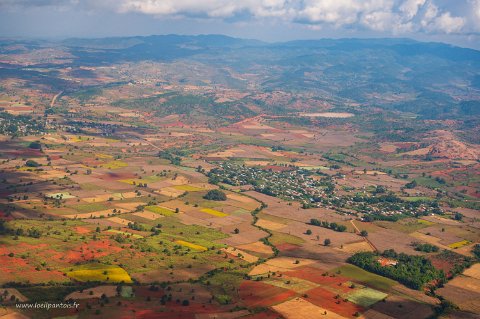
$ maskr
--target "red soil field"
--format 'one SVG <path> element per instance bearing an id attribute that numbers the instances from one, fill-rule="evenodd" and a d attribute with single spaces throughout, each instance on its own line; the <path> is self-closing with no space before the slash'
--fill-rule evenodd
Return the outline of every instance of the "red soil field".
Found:
<path id="1" fill-rule="evenodd" d="M 300 246 L 292 244 L 287 243 L 283 243 L 283 244 L 276 245 L 277 249 L 282 252 L 284 251 L 288 251 L 298 249 Z"/>
<path id="2" fill-rule="evenodd" d="M 259 307 L 264 307 L 274 305 L 282 302 L 296 295 L 294 291 L 274 286 L 260 282 L 254 281 L 244 281 L 240 286 L 239 290 L 239 294 L 241 299 L 247 306 L 252 307 L 254 306 Z"/>
<path id="3" fill-rule="evenodd" d="M 65 254 L 65 258 L 69 263 L 84 261 L 106 256 L 112 253 L 122 251 L 122 248 L 112 245 L 109 240 L 104 240 L 100 241 L 91 241 L 85 244 L 85 243 L 78 246 L 69 251 Z"/>
<path id="4" fill-rule="evenodd" d="M 259 313 L 253 314 L 246 316 L 242 317 L 242 319 L 277 319 L 281 316 L 279 314 L 275 312 L 268 309 Z"/>
<path id="5" fill-rule="evenodd" d="M 62 281 L 66 281 L 63 273 L 55 270 L 49 271 L 43 269 L 37 271 L 34 266 L 27 263 L 25 259 L 14 257 L 10 257 L 5 255 L 0 257 L 0 277 L 2 280 L 6 273 L 10 279 L 17 277 L 25 281 L 29 281 L 35 283 L 47 282 L 51 280 Z"/>
<path id="6" fill-rule="evenodd" d="M 7 221 L 13 220 L 13 217 L 10 215 L 6 216 L 8 215 L 4 212 L 2 211 L 0 211 L 0 219 Z M 1 193 L 0 196 L 1 198 Z"/>
<path id="7" fill-rule="evenodd" d="M 318 306 L 334 312 L 340 315 L 345 317 L 349 317 L 353 318 L 356 312 L 361 312 L 365 311 L 365 309 L 349 301 L 345 301 L 341 298 L 335 299 L 336 294 L 324 289 L 320 287 L 307 291 L 308 298 L 305 299 Z"/>
<path id="8" fill-rule="evenodd" d="M 115 181 L 125 179 L 134 179 L 136 178 L 135 174 L 127 172 L 117 173 L 111 172 L 109 172 L 107 173 L 97 177 L 103 180 L 110 181 Z"/>
<path id="9" fill-rule="evenodd" d="M 79 226 L 77 226 L 76 228 L 75 226 L 75 231 L 79 234 L 85 234 L 91 232 L 91 230 L 87 228 Z"/>
<path id="10" fill-rule="evenodd" d="M 452 276 L 450 272 L 454 266 L 454 260 L 448 260 L 434 256 L 429 256 L 428 259 L 430 259 L 431 262 L 434 267 L 440 270 L 443 270 L 447 276 L 448 277 Z"/>
<path id="11" fill-rule="evenodd" d="M 43 156 L 42 152 L 40 150 L 30 149 L 25 149 L 21 150 L 18 150 L 7 152 L 13 155 L 21 156 L 25 156 L 38 157 Z"/>
<path id="12" fill-rule="evenodd" d="M 161 289 L 157 286 L 159 289 L 158 291 L 154 291 L 149 289 L 149 287 L 146 287 L 140 286 L 135 288 L 135 295 L 141 297 L 146 297 L 150 296 L 152 298 L 161 298 L 165 293 L 163 289 Z"/>
<path id="13" fill-rule="evenodd" d="M 28 266 L 28 265 L 24 259 L 19 258 L 15 257 L 10 257 L 5 255 L 1 255 L 3 256 L 0 256 L 0 269 L 1 273 L 9 273 L 16 272 L 17 269 L 21 267 Z"/>
<path id="14" fill-rule="evenodd" d="M 179 303 L 173 302 L 167 303 L 166 308 L 160 306 L 156 307 L 154 306 L 153 301 L 147 304 L 143 303 L 128 304 L 126 307 L 119 308 L 120 313 L 115 317 L 122 319 L 132 318 L 143 319 L 195 319 L 196 314 L 207 313 L 215 313 L 222 312 L 217 307 L 210 305 L 203 305 L 196 303 L 190 301 L 190 306 L 183 306 Z"/>
<path id="15" fill-rule="evenodd" d="M 318 269 L 306 266 L 304 267 L 298 268 L 292 271 L 286 272 L 285 271 L 285 275 L 302 279 L 306 280 L 325 286 L 331 287 L 336 290 L 343 292 L 348 292 L 352 289 L 345 283 L 350 280 L 335 273 L 335 277 L 330 277 L 334 274 L 329 274 L 325 276 L 322 276 L 322 271 Z"/>
<path id="16" fill-rule="evenodd" d="M 178 122 L 168 123 L 170 124 L 165 124 L 162 126 L 167 127 L 182 127 L 187 126 L 186 124 L 180 121 L 176 121 Z"/>

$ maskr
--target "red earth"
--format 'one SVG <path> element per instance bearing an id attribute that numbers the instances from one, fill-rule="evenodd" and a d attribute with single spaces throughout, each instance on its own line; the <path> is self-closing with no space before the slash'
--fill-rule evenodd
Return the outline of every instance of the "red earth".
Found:
<path id="1" fill-rule="evenodd" d="M 274 286 L 260 282 L 256 281 L 245 281 L 240 285 L 239 292 L 240 298 L 247 306 L 252 307 L 265 307 L 277 304 L 282 302 L 296 295 L 294 291 Z"/>
<path id="2" fill-rule="evenodd" d="M 323 277 L 324 272 L 316 268 L 305 266 L 306 267 L 301 267 L 289 272 L 285 272 L 285 275 L 302 279 L 310 281 L 319 284 L 323 286 L 331 287 L 333 290 L 341 292 L 348 292 L 352 290 L 347 283 L 350 280 L 337 274 L 333 277 L 333 274 L 329 274 Z"/>
<path id="3" fill-rule="evenodd" d="M 75 226 L 75 231 L 79 234 L 83 234 L 90 233 L 91 231 L 91 230 L 85 227 L 77 226 L 76 228 Z"/>
<path id="4" fill-rule="evenodd" d="M 112 245 L 109 240 L 104 240 L 100 241 L 91 241 L 87 243 L 82 244 L 65 253 L 65 260 L 71 263 L 76 262 L 91 260 L 97 258 L 102 257 L 118 252 L 122 251 L 122 248 Z"/>
<path id="5" fill-rule="evenodd" d="M 288 243 L 284 243 L 282 244 L 276 245 L 277 249 L 282 252 L 283 251 L 288 251 L 298 249 L 300 246 Z"/>
<path id="6" fill-rule="evenodd" d="M 307 291 L 308 298 L 305 299 L 311 303 L 336 313 L 342 316 L 346 317 L 355 318 L 354 314 L 357 312 L 361 313 L 366 310 L 362 307 L 357 305 L 349 301 L 345 301 L 341 298 L 335 299 L 336 294 L 320 287 Z"/>

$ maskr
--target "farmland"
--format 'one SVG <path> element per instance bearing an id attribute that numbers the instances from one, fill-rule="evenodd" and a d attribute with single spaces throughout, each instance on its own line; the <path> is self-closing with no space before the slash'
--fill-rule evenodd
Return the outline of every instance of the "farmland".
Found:
<path id="1" fill-rule="evenodd" d="M 412 113 L 417 98 L 427 110 L 433 102 L 414 92 L 419 84 L 404 94 L 393 94 L 405 86 L 404 80 L 395 87 L 371 87 L 385 92 L 371 92 L 356 101 L 357 91 L 345 92 L 341 87 L 366 80 L 353 74 L 333 78 L 337 66 L 324 48 L 297 48 L 309 54 L 298 56 L 293 73 L 291 57 L 277 54 L 273 46 L 260 49 L 252 42 L 248 54 L 242 44 L 225 47 L 216 42 L 204 49 L 200 41 L 179 37 L 178 44 L 163 43 L 167 56 L 172 45 L 185 56 L 158 60 L 153 50 L 147 59 L 131 59 L 131 43 L 150 39 L 111 40 L 112 49 L 105 49 L 103 42 L 55 45 L 55 64 L 36 64 L 37 55 L 46 54 L 34 42 L 19 46 L 2 46 L 0 72 L 0 223 L 0 297 L 4 313 L 15 318 L 229 318 L 427 318 L 455 313 L 478 317 L 479 261 L 474 249 L 480 242 L 479 161 L 476 121 L 455 104 L 465 94 L 476 96 L 476 89 L 464 90 L 467 80 L 447 90 L 443 83 L 430 86 L 452 95 L 452 112 L 443 107 L 438 117 Z M 78 312 L 56 309 L 50 312 L 14 308 L 17 300 L 22 302 L 74 300 L 80 304 Z M 417 66 L 398 67 L 409 62 L 401 60 L 392 72 L 407 77 Z M 380 72 L 392 63 L 374 64 L 366 60 L 363 69 Z M 257 54 L 262 63 L 245 62 L 239 55 Z M 104 62 L 97 64 L 93 57 L 101 51 Z M 462 68 L 455 81 L 475 67 Z M 340 64 L 348 70 L 347 58 Z M 150 50 L 137 49 L 140 55 Z"/>

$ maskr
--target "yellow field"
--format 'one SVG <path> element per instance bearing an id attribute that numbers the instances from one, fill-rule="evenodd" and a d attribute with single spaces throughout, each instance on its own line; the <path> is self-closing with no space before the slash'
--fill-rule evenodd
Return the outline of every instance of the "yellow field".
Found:
<path id="1" fill-rule="evenodd" d="M 166 216 L 170 216 L 176 213 L 174 211 L 164 207 L 156 206 L 146 206 L 145 209 L 154 213 L 160 214 Z"/>
<path id="2" fill-rule="evenodd" d="M 119 160 L 115 160 L 107 163 L 102 164 L 101 167 L 111 169 L 117 169 L 127 167 L 128 165 L 127 163 Z"/>
<path id="3" fill-rule="evenodd" d="M 418 219 L 418 223 L 429 226 L 434 225 L 434 223 L 433 222 L 421 219 Z"/>
<path id="4" fill-rule="evenodd" d="M 70 271 L 66 273 L 68 277 L 78 281 L 85 282 L 90 281 L 113 282 L 118 282 L 131 283 L 132 281 L 129 275 L 123 268 L 117 267 L 104 267 L 106 268 L 92 269 L 85 269 Z"/>
<path id="5" fill-rule="evenodd" d="M 201 213 L 202 212 L 218 217 L 224 217 L 229 215 L 222 212 L 213 209 L 207 208 L 203 208 L 205 209 L 201 209 Z"/>
<path id="6" fill-rule="evenodd" d="M 287 319 L 319 318 L 332 319 L 345 319 L 345 318 L 329 310 L 329 312 L 323 308 L 317 306 L 301 298 L 295 298 L 277 305 L 271 307 Z"/>
<path id="7" fill-rule="evenodd" d="M 206 251 L 207 249 L 206 247 L 181 240 L 176 240 L 175 242 L 180 245 L 196 250 L 201 251 Z"/>
<path id="8" fill-rule="evenodd" d="M 111 159 L 114 157 L 111 155 L 100 153 L 98 153 L 94 155 L 98 158 L 105 159 Z"/>
<path id="9" fill-rule="evenodd" d="M 454 243 L 448 245 L 448 247 L 453 248 L 451 249 L 456 249 L 467 245 L 471 243 L 471 242 L 467 240 L 464 240 Z"/>
<path id="10" fill-rule="evenodd" d="M 201 188 L 189 185 L 176 185 L 178 186 L 174 186 L 174 188 L 180 190 L 184 191 L 193 192 L 202 191 L 203 189 Z"/>

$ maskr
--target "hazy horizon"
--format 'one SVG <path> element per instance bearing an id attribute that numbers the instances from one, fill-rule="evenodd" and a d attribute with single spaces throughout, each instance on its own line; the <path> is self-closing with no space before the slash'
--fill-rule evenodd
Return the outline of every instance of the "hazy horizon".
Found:
<path id="1" fill-rule="evenodd" d="M 0 0 L 0 36 L 11 38 L 39 38 L 43 39 L 94 38 L 174 34 L 187 35 L 210 34 L 219 34 L 246 39 L 256 39 L 268 42 L 283 42 L 294 40 L 334 38 L 409 38 L 424 42 L 441 42 L 480 50 L 480 1 L 461 0 L 454 3 L 442 0 L 432 0 L 358 1 L 354 0 L 330 1 L 304 1 L 299 4 L 281 0 L 271 1 L 250 1 L 210 0 L 197 3 L 189 1 L 143 1 L 123 0 L 119 1 L 61 0 L 23 1 Z"/>

